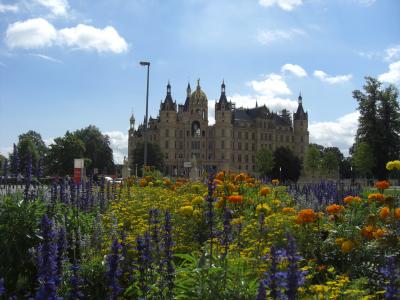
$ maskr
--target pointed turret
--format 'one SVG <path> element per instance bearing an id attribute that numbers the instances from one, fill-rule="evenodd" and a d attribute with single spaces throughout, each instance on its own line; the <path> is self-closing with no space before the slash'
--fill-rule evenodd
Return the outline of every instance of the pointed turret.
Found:
<path id="1" fill-rule="evenodd" d="M 135 120 L 133 112 L 132 113 L 132 114 L 130 118 L 130 128 L 134 129 L 132 128 L 134 128 Z"/>
<path id="2" fill-rule="evenodd" d="M 217 110 L 222 110 L 220 109 L 226 110 L 230 109 L 231 106 L 227 100 L 226 95 L 226 87 L 224 81 L 224 79 L 221 85 L 221 93 L 220 98 L 217 104 Z"/>
<path id="3" fill-rule="evenodd" d="M 169 81 L 168 80 L 167 88 L 167 92 L 166 96 L 164 100 L 161 104 L 161 110 L 175 110 L 176 112 L 176 105 L 173 101 L 171 94 L 171 86 Z"/>
<path id="4" fill-rule="evenodd" d="M 304 111 L 302 104 L 302 98 L 301 93 L 300 91 L 298 98 L 298 107 L 296 113 L 294 115 L 294 119 L 297 120 L 301 120 L 306 119 L 308 118 L 308 114 Z"/>

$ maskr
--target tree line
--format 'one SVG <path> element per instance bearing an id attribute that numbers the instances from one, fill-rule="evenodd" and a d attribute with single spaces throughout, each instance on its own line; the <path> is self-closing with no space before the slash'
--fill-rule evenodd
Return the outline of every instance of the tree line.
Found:
<path id="1" fill-rule="evenodd" d="M 73 174 L 74 163 L 74 159 L 79 158 L 84 158 L 85 162 L 85 167 L 88 174 L 92 174 L 96 168 L 100 174 L 113 174 L 115 171 L 115 165 L 113 159 L 113 152 L 110 146 L 110 140 L 108 136 L 101 133 L 96 126 L 90 125 L 90 126 L 77 130 L 73 132 L 67 131 L 64 136 L 58 137 L 47 147 L 40 134 L 32 130 L 19 135 L 17 143 L 13 145 L 13 149 L 8 158 L 1 156 L 0 160 L 2 167 L 2 173 L 5 173 L 4 169 L 7 168 L 10 175 L 26 174 L 26 168 L 32 168 L 32 173 L 38 177 L 49 175 L 50 176 L 63 176 Z"/>

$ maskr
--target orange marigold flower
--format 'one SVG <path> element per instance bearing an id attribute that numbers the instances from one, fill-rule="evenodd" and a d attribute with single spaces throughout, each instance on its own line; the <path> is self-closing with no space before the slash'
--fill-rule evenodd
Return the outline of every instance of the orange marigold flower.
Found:
<path id="1" fill-rule="evenodd" d="M 385 229 L 380 228 L 376 230 L 373 233 L 373 237 L 377 239 L 382 237 L 384 236 L 386 232 Z"/>
<path id="2" fill-rule="evenodd" d="M 329 214 L 337 214 L 341 212 L 344 208 L 342 205 L 333 204 L 326 207 L 327 214 L 328 213 Z"/>
<path id="3" fill-rule="evenodd" d="M 261 187 L 260 194 L 263 196 L 265 196 L 271 192 L 271 189 L 268 187 L 263 187 L 262 189 Z"/>
<path id="4" fill-rule="evenodd" d="M 278 179 L 274 179 L 270 182 L 274 185 L 279 185 L 279 180 Z"/>
<path id="5" fill-rule="evenodd" d="M 217 186 L 221 185 L 224 183 L 219 179 L 214 179 L 213 183 Z"/>
<path id="6" fill-rule="evenodd" d="M 400 208 L 396 208 L 395 211 L 395 217 L 396 219 L 400 219 Z"/>
<path id="7" fill-rule="evenodd" d="M 351 196 L 348 196 L 343 199 L 344 203 L 349 204 L 352 202 L 354 197 L 350 195 Z"/>
<path id="8" fill-rule="evenodd" d="M 373 235 L 374 229 L 372 225 L 369 225 L 361 229 L 361 235 L 365 238 L 369 239 L 369 240 L 373 238 Z"/>
<path id="9" fill-rule="evenodd" d="M 317 214 L 315 213 L 313 209 L 306 209 L 299 211 L 296 221 L 296 223 L 301 224 L 314 222 L 317 218 Z"/>
<path id="10" fill-rule="evenodd" d="M 148 185 L 148 183 L 146 179 L 144 178 L 143 178 L 139 181 L 139 185 L 142 187 L 144 187 Z"/>
<path id="11" fill-rule="evenodd" d="M 380 190 L 383 190 L 389 188 L 390 184 L 388 181 L 384 180 L 382 181 L 378 181 L 375 183 L 375 187 Z"/>
<path id="12" fill-rule="evenodd" d="M 383 194 L 379 193 L 373 193 L 368 195 L 368 200 L 384 200 L 385 198 L 385 196 Z"/>
<path id="13" fill-rule="evenodd" d="M 381 219 L 386 219 L 390 214 L 390 208 L 388 207 L 385 207 L 381 208 L 381 209 L 379 214 Z"/>
<path id="14" fill-rule="evenodd" d="M 243 202 L 243 196 L 239 195 L 231 195 L 227 197 L 227 200 L 231 203 L 235 204 L 239 204 Z"/>
<path id="15" fill-rule="evenodd" d="M 165 178 L 163 181 L 163 184 L 168 186 L 171 185 L 172 182 L 171 181 L 169 178 Z"/>
<path id="16" fill-rule="evenodd" d="M 221 171 L 219 172 L 218 172 L 215 178 L 219 180 L 223 180 L 225 175 L 225 172 Z"/>
<path id="17" fill-rule="evenodd" d="M 288 214 L 293 214 L 297 211 L 293 208 L 291 207 L 284 207 L 282 210 L 283 213 Z"/>
<path id="18" fill-rule="evenodd" d="M 350 240 L 348 240 L 344 241 L 341 245 L 341 251 L 344 253 L 348 253 L 353 250 L 353 249 L 355 246 L 354 242 Z"/>

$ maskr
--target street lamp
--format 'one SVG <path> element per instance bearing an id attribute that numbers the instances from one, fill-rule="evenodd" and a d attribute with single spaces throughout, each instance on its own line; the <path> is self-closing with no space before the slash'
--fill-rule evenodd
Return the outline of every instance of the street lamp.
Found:
<path id="1" fill-rule="evenodd" d="M 145 115 L 144 134 L 144 160 L 143 169 L 147 164 L 147 134 L 148 116 L 148 103 L 149 85 L 149 74 L 150 62 L 142 61 L 140 63 L 141 66 L 147 66 L 147 82 L 146 101 L 146 111 Z"/>

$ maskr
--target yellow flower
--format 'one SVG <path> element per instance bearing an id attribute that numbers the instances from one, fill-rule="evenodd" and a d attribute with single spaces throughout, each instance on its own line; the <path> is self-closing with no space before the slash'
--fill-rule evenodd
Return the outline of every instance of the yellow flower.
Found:
<path id="1" fill-rule="evenodd" d="M 258 206 L 257 204 L 256 211 L 257 215 L 262 214 L 260 213 L 264 213 L 265 216 L 269 214 L 271 212 L 271 208 L 266 204 L 259 204 Z"/>
<path id="2" fill-rule="evenodd" d="M 203 204 L 204 200 L 204 198 L 200 196 L 195 197 L 192 201 L 192 205 L 194 205 L 194 206 Z"/>
<path id="3" fill-rule="evenodd" d="M 197 217 L 201 217 L 202 214 L 200 210 L 196 209 L 194 210 L 193 211 L 193 216 Z"/>
<path id="4" fill-rule="evenodd" d="M 193 207 L 191 206 L 184 206 L 179 209 L 179 213 L 183 214 L 181 215 L 189 216 L 193 214 Z"/>
<path id="5" fill-rule="evenodd" d="M 400 160 L 396 160 L 392 161 L 389 161 L 386 165 L 386 169 L 390 171 L 395 170 L 400 170 Z"/>
<path id="6" fill-rule="evenodd" d="M 278 179 L 274 179 L 271 181 L 272 185 L 279 185 L 279 180 Z"/>
<path id="7" fill-rule="evenodd" d="M 354 242 L 350 240 L 348 240 L 344 241 L 341 245 L 341 249 L 343 253 L 348 253 L 353 250 L 353 249 L 355 246 Z"/>
<path id="8" fill-rule="evenodd" d="M 272 199 L 272 204 L 277 207 L 279 207 L 281 205 L 281 201 L 277 199 L 273 200 Z"/>
<path id="9" fill-rule="evenodd" d="M 263 196 L 265 196 L 271 192 L 271 189 L 268 187 L 263 187 L 262 189 L 261 187 L 260 194 Z"/>

